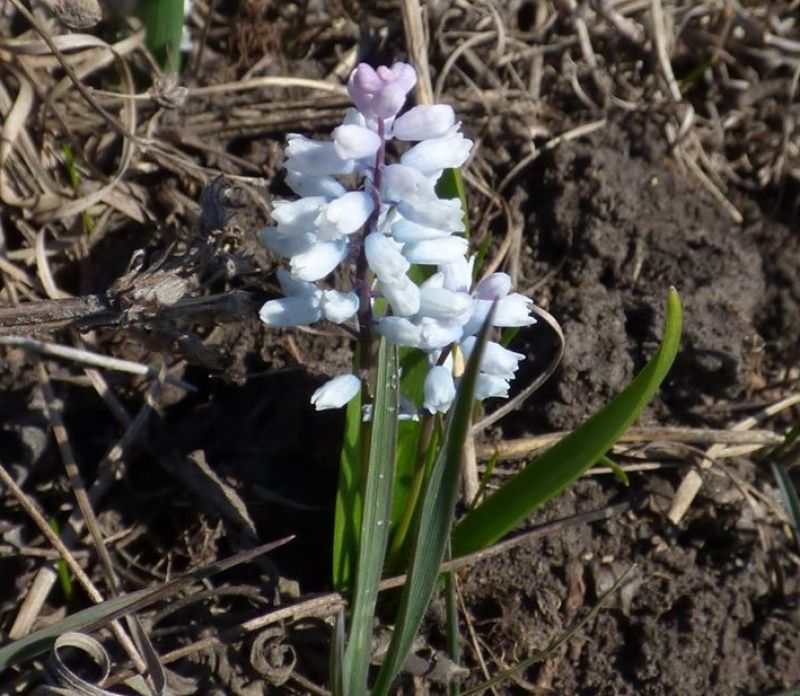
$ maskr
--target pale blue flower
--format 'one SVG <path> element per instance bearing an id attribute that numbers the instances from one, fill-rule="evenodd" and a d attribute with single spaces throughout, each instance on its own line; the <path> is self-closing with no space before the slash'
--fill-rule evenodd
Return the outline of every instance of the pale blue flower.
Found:
<path id="1" fill-rule="evenodd" d="M 456 396 L 456 389 L 451 370 L 444 366 L 435 366 L 429 370 L 425 379 L 423 388 L 424 394 L 424 400 L 423 405 L 430 413 L 444 413 L 449 410 Z"/>
<path id="2" fill-rule="evenodd" d="M 332 201 L 319 212 L 314 221 L 320 240 L 332 240 L 342 236 L 351 234 L 357 231 L 364 225 L 374 208 L 374 199 L 368 193 L 361 191 L 352 191 L 345 194 Z"/>
<path id="3" fill-rule="evenodd" d="M 402 155 L 400 163 L 414 168 L 428 176 L 438 179 L 444 169 L 461 167 L 467 160 L 473 144 L 471 140 L 466 139 L 459 131 L 452 131 L 446 135 L 421 141 Z"/>
<path id="4" fill-rule="evenodd" d="M 430 138 L 436 138 L 446 135 L 455 124 L 455 114 L 451 106 L 443 105 L 421 105 L 414 107 L 395 119 L 392 130 L 393 136 L 402 141 L 420 141 Z"/>
<path id="5" fill-rule="evenodd" d="M 365 237 L 364 243 L 367 262 L 370 268 L 382 283 L 393 284 L 399 284 L 405 276 L 410 267 L 410 263 L 401 252 L 401 247 L 394 240 L 380 232 L 372 232 Z"/>
<path id="6" fill-rule="evenodd" d="M 520 362 L 524 359 L 524 355 L 507 349 L 495 342 L 487 341 L 485 345 L 480 367 L 481 372 L 509 380 L 513 379 Z M 473 335 L 462 340 L 459 347 L 468 359 L 471 355 L 477 340 Z"/>
<path id="7" fill-rule="evenodd" d="M 343 239 L 337 239 L 332 241 L 315 243 L 306 250 L 291 257 L 290 266 L 293 275 L 303 280 L 310 281 L 317 281 L 328 275 L 343 261 L 347 254 L 347 241 Z"/>
<path id="8" fill-rule="evenodd" d="M 339 157 L 333 142 L 326 142 L 314 141 L 304 136 L 296 134 L 290 134 L 287 138 L 286 159 L 283 164 L 287 170 L 316 176 L 325 175 L 346 175 L 352 173 L 356 167 L 353 160 Z"/>
<path id="9" fill-rule="evenodd" d="M 406 244 L 403 249 L 403 254 L 407 260 L 414 264 L 433 265 L 446 265 L 456 262 L 463 257 L 468 249 L 468 242 L 464 237 L 450 236 L 442 239 L 428 239 Z"/>
<path id="10" fill-rule="evenodd" d="M 324 384 L 314 392 L 311 398 L 311 403 L 315 405 L 317 411 L 339 408 L 343 406 L 353 399 L 359 393 L 361 384 L 360 380 L 357 376 L 350 374 L 337 376 Z"/>
<path id="11" fill-rule="evenodd" d="M 380 290 L 389 304 L 395 316 L 406 317 L 417 314 L 420 308 L 420 288 L 414 283 L 407 276 L 403 276 L 397 283 L 380 283 Z"/>

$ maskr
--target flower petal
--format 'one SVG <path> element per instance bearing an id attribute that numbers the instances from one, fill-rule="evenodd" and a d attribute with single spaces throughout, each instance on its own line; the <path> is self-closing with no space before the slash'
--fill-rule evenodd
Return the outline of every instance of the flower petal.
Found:
<path id="1" fill-rule="evenodd" d="M 320 239 L 330 240 L 353 233 L 361 228 L 368 219 L 374 208 L 374 201 L 371 195 L 362 191 L 351 191 L 328 204 L 316 217 L 315 222 Z"/>
<path id="2" fill-rule="evenodd" d="M 511 278 L 508 274 L 500 272 L 501 273 L 494 273 L 480 281 L 475 288 L 475 296 L 480 299 L 485 300 L 498 300 L 508 295 L 512 286 L 512 282 Z"/>
<path id="3" fill-rule="evenodd" d="M 411 316 L 418 312 L 420 305 L 420 288 L 407 277 L 409 276 L 405 276 L 397 283 L 381 283 L 381 292 L 389 303 L 393 311 L 395 316 Z"/>
<path id="4" fill-rule="evenodd" d="M 292 257 L 290 262 L 292 274 L 300 280 L 315 281 L 322 279 L 334 270 L 347 255 L 347 242 L 345 238 L 336 240 L 316 243 L 305 251 Z"/>
<path id="5" fill-rule="evenodd" d="M 453 321 L 462 325 L 468 321 L 472 313 L 474 301 L 472 297 L 465 293 L 457 293 L 443 288 L 424 287 L 420 288 L 420 304 L 418 312 L 422 316 L 440 320 Z"/>
<path id="6" fill-rule="evenodd" d="M 259 313 L 260 319 L 266 324 L 277 327 L 283 327 L 307 325 L 319 320 L 321 316 L 319 301 L 316 297 L 287 297 L 266 302 L 262 307 Z"/>
<path id="7" fill-rule="evenodd" d="M 286 177 L 286 182 L 290 189 L 299 196 L 310 197 L 321 196 L 328 200 L 334 199 L 345 194 L 347 191 L 344 186 L 340 183 L 332 176 L 321 176 L 310 174 L 304 174 L 296 171 L 288 170 Z"/>
<path id="8" fill-rule="evenodd" d="M 381 318 L 376 326 L 377 332 L 393 343 L 399 346 L 414 347 L 420 347 L 421 331 L 421 327 L 407 319 L 403 317 L 391 316 Z"/>
<path id="9" fill-rule="evenodd" d="M 339 156 L 333 142 L 314 141 L 301 135 L 291 133 L 287 138 L 285 168 L 302 174 L 321 175 L 344 175 L 352 173 L 355 167 L 354 160 L 344 159 Z"/>
<path id="10" fill-rule="evenodd" d="M 311 398 L 311 403 L 315 405 L 317 411 L 339 408 L 345 405 L 357 395 L 360 389 L 361 381 L 357 376 L 350 374 L 337 376 L 324 384 L 314 392 Z"/>
<path id="11" fill-rule="evenodd" d="M 413 147 L 403 154 L 400 160 L 402 164 L 412 167 L 426 175 L 438 176 L 445 168 L 457 168 L 462 166 L 468 158 L 473 142 L 458 132 L 452 132 L 442 137 L 424 140 Z"/>
<path id="12" fill-rule="evenodd" d="M 444 136 L 455 123 L 455 113 L 450 105 L 438 104 L 436 105 L 421 105 L 414 107 L 395 120 L 393 127 L 393 136 L 403 141 L 417 141 Z"/>
<path id="13" fill-rule="evenodd" d="M 509 380 L 513 379 L 519 366 L 519 362 L 523 360 L 525 356 L 507 349 L 495 342 L 488 341 L 485 346 L 480 368 L 481 372 Z M 469 359 L 477 339 L 472 336 L 461 341 L 460 346 L 465 356 Z"/>
<path id="14" fill-rule="evenodd" d="M 344 159 L 360 159 L 374 156 L 381 144 L 381 137 L 369 128 L 353 124 L 344 124 L 333 130 L 333 138 L 336 151 L 339 156 Z"/>
<path id="15" fill-rule="evenodd" d="M 519 293 L 513 293 L 500 299 L 497 304 L 497 309 L 494 318 L 494 325 L 500 327 L 515 327 L 528 326 L 536 323 L 536 319 L 530 315 L 530 309 L 533 304 L 532 300 Z"/>
<path id="16" fill-rule="evenodd" d="M 453 263 L 464 257 L 468 249 L 468 242 L 464 237 L 451 236 L 443 239 L 424 240 L 404 245 L 403 254 L 407 260 L 414 264 L 437 265 L 443 265 Z"/>
<path id="17" fill-rule="evenodd" d="M 423 389 L 424 393 L 424 400 L 423 404 L 426 409 L 432 413 L 444 413 L 448 411 L 454 400 L 456 395 L 456 390 L 451 371 L 443 366 L 435 366 L 430 370 L 426 376 Z"/>
<path id="18" fill-rule="evenodd" d="M 321 310 L 326 319 L 334 323 L 340 324 L 353 316 L 358 311 L 359 305 L 359 298 L 355 292 L 349 292 L 345 293 L 335 290 L 327 290 L 322 293 L 321 302 Z"/>
<path id="19" fill-rule="evenodd" d="M 400 246 L 391 238 L 379 232 L 372 232 L 366 236 L 364 241 L 366 258 L 370 268 L 382 283 L 393 284 L 399 284 L 410 268 L 410 264 L 401 251 Z"/>
<path id="20" fill-rule="evenodd" d="M 497 397 L 500 398 L 507 398 L 509 393 L 509 385 L 508 381 L 496 376 L 482 373 L 477 376 L 475 391 L 475 399 L 481 401 L 487 398 Z"/>

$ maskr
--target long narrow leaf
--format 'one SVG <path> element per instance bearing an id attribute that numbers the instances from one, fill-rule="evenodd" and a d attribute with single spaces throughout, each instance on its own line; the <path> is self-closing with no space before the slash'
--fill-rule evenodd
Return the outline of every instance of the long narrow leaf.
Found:
<path id="1" fill-rule="evenodd" d="M 465 439 L 470 428 L 475 384 L 494 313 L 494 307 L 486 320 L 462 378 L 442 446 L 432 471 L 423 497 L 412 554 L 392 639 L 372 693 L 378 696 L 387 694 L 411 647 L 431 598 L 448 542 L 459 486 L 459 480 Z"/>
<path id="2" fill-rule="evenodd" d="M 670 289 L 667 302 L 666 323 L 662 342 L 657 353 L 627 388 L 622 391 L 613 401 L 567 436 L 534 460 L 483 503 L 465 516 L 456 526 L 453 533 L 452 546 L 454 556 L 465 555 L 489 546 L 512 529 L 541 505 L 558 494 L 601 458 L 636 419 L 654 395 L 670 369 L 679 348 L 682 326 L 682 309 L 676 289 Z"/>
<path id="3" fill-rule="evenodd" d="M 350 633 L 344 656 L 344 693 L 348 696 L 359 696 L 366 694 L 375 608 L 388 540 L 396 450 L 399 401 L 398 396 L 399 381 L 397 348 L 382 337 L 378 354 L 376 396 L 372 413 L 372 430 L 367 468 L 357 570 L 355 583 Z"/>
<path id="4" fill-rule="evenodd" d="M 347 405 L 335 508 L 333 548 L 333 586 L 338 591 L 345 591 L 351 584 L 356 561 L 361 520 L 362 502 L 362 486 L 363 474 L 361 444 L 362 418 L 361 399 L 359 395 Z"/>

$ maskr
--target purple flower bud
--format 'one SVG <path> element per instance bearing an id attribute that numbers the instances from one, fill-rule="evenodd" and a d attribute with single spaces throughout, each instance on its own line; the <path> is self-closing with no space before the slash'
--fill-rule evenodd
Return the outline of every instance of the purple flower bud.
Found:
<path id="1" fill-rule="evenodd" d="M 386 119 L 394 117 L 402 107 L 408 93 L 416 83 L 416 72 L 412 66 L 398 61 L 390 67 L 382 66 L 375 69 L 364 63 L 359 64 L 350 77 L 347 89 L 357 109 L 368 119 Z"/>

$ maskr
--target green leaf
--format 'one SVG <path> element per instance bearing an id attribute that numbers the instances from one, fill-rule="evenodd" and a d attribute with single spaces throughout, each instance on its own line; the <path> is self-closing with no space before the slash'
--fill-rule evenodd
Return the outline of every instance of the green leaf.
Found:
<path id="1" fill-rule="evenodd" d="M 362 414 L 360 394 L 347 405 L 335 508 L 333 548 L 333 568 L 332 577 L 334 588 L 341 592 L 349 588 L 352 581 L 352 575 L 356 561 L 361 521 L 363 472 L 362 465 Z"/>
<path id="2" fill-rule="evenodd" d="M 606 455 L 600 458 L 599 462 L 609 468 L 618 482 L 625 486 L 629 486 L 630 484 L 629 478 L 625 470 L 619 465 Z"/>
<path id="3" fill-rule="evenodd" d="M 91 632 L 122 616 L 142 609 L 175 593 L 187 585 L 210 577 L 215 574 L 257 557 L 289 542 L 294 537 L 287 537 L 277 541 L 269 543 L 216 562 L 206 567 L 191 571 L 154 589 L 145 589 L 110 599 L 75 613 L 59 621 L 0 648 L 0 672 L 10 666 L 48 651 L 57 637 L 66 632 L 74 631 Z"/>
<path id="4" fill-rule="evenodd" d="M 146 32 L 146 44 L 156 57 L 163 69 L 167 72 L 176 73 L 180 71 L 181 57 L 180 49 L 184 20 L 184 0 L 141 0 L 137 13 L 144 25 Z"/>
<path id="5" fill-rule="evenodd" d="M 357 570 L 355 581 L 350 633 L 345 650 L 343 672 L 345 695 L 358 696 L 366 693 L 376 601 L 388 542 L 396 450 L 399 401 L 398 397 L 399 381 L 397 348 L 383 337 L 379 344 L 377 371 L 376 396 L 372 412 L 372 429 L 366 477 Z"/>
<path id="6" fill-rule="evenodd" d="M 557 495 L 602 457 L 636 419 L 654 395 L 671 367 L 679 347 L 682 327 L 682 310 L 677 290 L 671 289 L 668 295 L 664 337 L 657 353 L 627 388 L 622 391 L 611 403 L 530 463 L 484 502 L 464 517 L 454 528 L 452 542 L 453 556 L 462 556 L 487 547 L 511 530 L 546 501 Z"/>
<path id="7" fill-rule="evenodd" d="M 464 445 L 471 423 L 474 390 L 484 349 L 494 316 L 493 307 L 477 340 L 459 387 L 442 446 L 430 475 L 421 504 L 410 562 L 391 641 L 372 693 L 377 696 L 388 693 L 392 682 L 399 671 L 411 647 L 431 598 L 447 546 L 458 492 Z"/>

